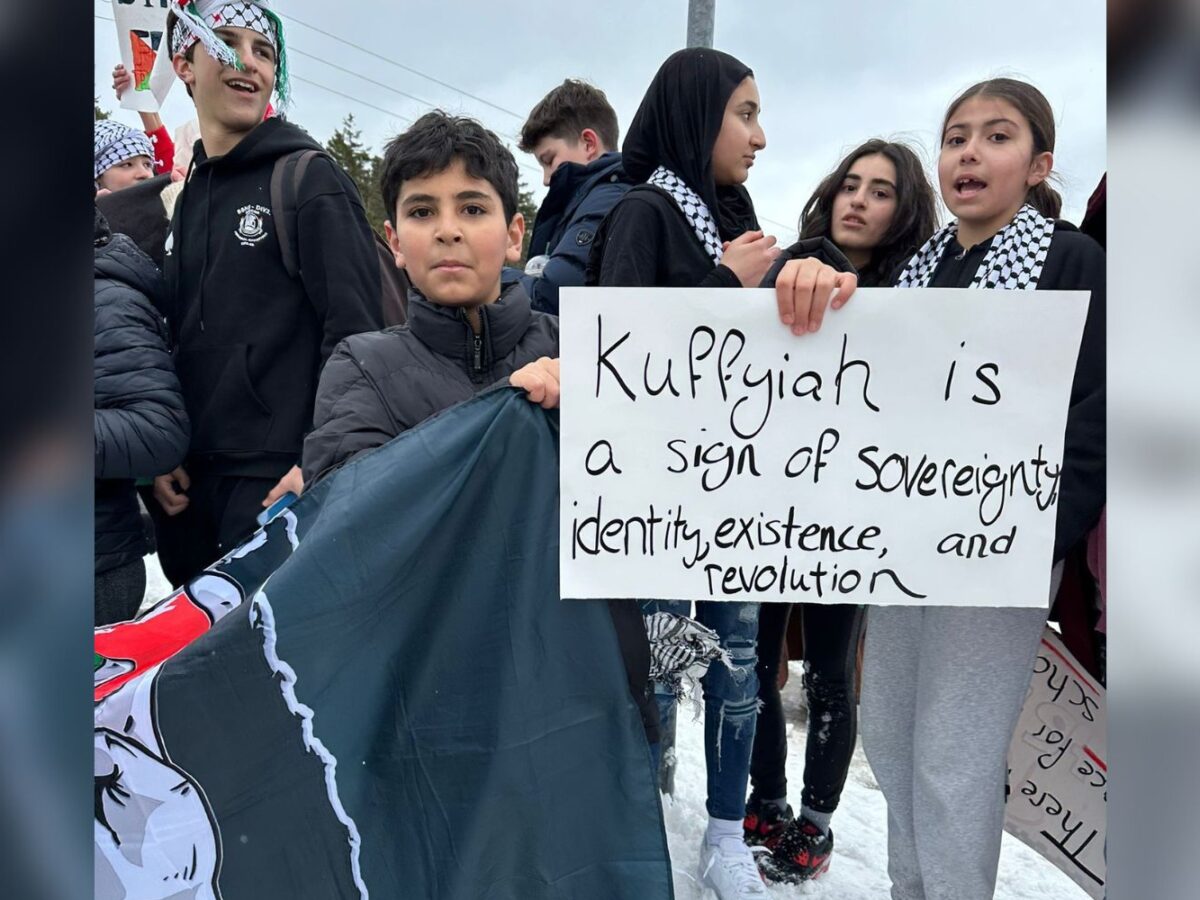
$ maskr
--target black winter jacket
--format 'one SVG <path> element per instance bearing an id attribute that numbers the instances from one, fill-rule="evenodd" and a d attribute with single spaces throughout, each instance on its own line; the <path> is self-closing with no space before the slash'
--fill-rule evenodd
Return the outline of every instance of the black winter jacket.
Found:
<path id="1" fill-rule="evenodd" d="M 536 310 L 557 315 L 559 311 L 559 291 L 561 287 L 583 285 L 586 265 L 592 242 L 602 221 L 632 185 L 621 166 L 621 155 L 610 151 L 587 165 L 566 162 L 556 170 L 550 180 L 549 190 L 537 214 L 529 250 L 530 256 L 545 255 L 549 258 L 540 276 L 522 275 L 520 279 Z"/>
<path id="2" fill-rule="evenodd" d="M 541 356 L 558 356 L 558 323 L 555 317 L 533 311 L 529 299 L 518 283 L 508 286 L 496 302 L 480 307 L 482 333 L 476 337 L 462 309 L 433 304 L 414 290 L 409 296 L 408 323 L 381 331 L 352 336 L 337 347 L 321 375 L 314 415 L 314 429 L 305 440 L 303 458 L 304 483 L 308 484 L 359 453 L 377 447 L 450 406 L 467 399 Z"/>
<path id="3" fill-rule="evenodd" d="M 270 181 L 275 160 L 296 150 L 321 148 L 304 130 L 277 118 L 261 123 L 226 155 L 210 159 L 197 141 L 191 176 L 177 203 L 164 259 L 168 290 L 165 310 L 176 352 L 175 362 L 194 431 L 187 466 L 228 475 L 278 477 L 300 459 L 304 435 L 310 428 L 320 368 L 338 342 L 349 335 L 382 327 L 378 259 L 374 239 L 354 182 L 326 156 L 312 160 L 299 187 L 295 222 L 300 278 L 290 278 L 284 268 L 270 198 Z"/>
<path id="4" fill-rule="evenodd" d="M 96 573 L 102 573 L 138 559 L 147 551 L 134 485 L 135 479 L 165 474 L 182 462 L 188 448 L 189 428 L 181 391 L 167 349 L 166 327 L 151 302 L 161 298 L 162 278 L 151 260 L 126 235 L 110 235 L 103 217 L 96 213 L 94 304 L 94 401 L 95 553 Z"/>
<path id="5" fill-rule="evenodd" d="M 737 275 L 726 266 L 713 264 L 680 209 L 669 194 L 653 185 L 639 185 L 629 191 L 611 211 L 594 240 L 587 267 L 586 280 L 587 285 L 616 286 L 695 287 L 742 287 Z"/>

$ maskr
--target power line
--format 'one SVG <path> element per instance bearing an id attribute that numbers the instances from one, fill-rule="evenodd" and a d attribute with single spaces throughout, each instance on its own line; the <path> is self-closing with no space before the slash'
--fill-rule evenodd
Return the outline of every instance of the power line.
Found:
<path id="1" fill-rule="evenodd" d="M 432 109 L 438 107 L 435 103 L 400 90 L 380 81 L 374 79 L 313 54 L 290 47 L 288 52 L 297 54 L 319 62 L 378 87 L 382 88 L 403 97 L 425 105 Z M 519 144 L 519 137 L 515 134 L 500 131 L 499 135 Z M 540 172 L 540 169 L 526 165 L 525 168 Z"/>
<path id="2" fill-rule="evenodd" d="M 410 124 L 415 120 L 392 111 L 375 105 L 354 96 L 336 90 L 301 76 L 294 75 L 290 76 L 291 80 L 303 83 L 359 104 L 363 106 L 396 118 Z"/>
<path id="3" fill-rule="evenodd" d="M 523 121 L 525 116 L 455 86 L 419 70 L 397 62 L 396 61 L 318 27 L 305 22 L 289 14 L 283 17 L 289 21 L 293 22 L 355 49 L 372 57 L 406 71 L 424 78 L 432 82 L 499 111 Z"/>
<path id="4" fill-rule="evenodd" d="M 293 46 L 289 46 L 287 50 L 288 54 L 294 54 L 315 60 L 340 71 L 401 96 L 430 107 L 437 106 L 432 102 L 397 89 L 383 82 L 375 80 L 318 56 L 308 53 Z"/>

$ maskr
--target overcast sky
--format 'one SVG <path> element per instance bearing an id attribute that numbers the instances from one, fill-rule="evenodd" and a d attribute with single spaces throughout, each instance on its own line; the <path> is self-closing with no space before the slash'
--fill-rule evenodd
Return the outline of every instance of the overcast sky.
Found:
<path id="1" fill-rule="evenodd" d="M 1064 217 L 1078 222 L 1089 194 L 1105 170 L 1105 5 L 1099 0 L 1014 0 L 988 4 L 927 0 L 909 4 L 886 0 L 716 0 L 715 46 L 736 56 L 754 70 L 763 103 L 763 122 L 768 142 L 747 183 L 764 226 L 783 241 L 792 240 L 803 202 L 843 153 L 872 135 L 910 140 L 932 169 L 942 114 L 955 93 L 986 76 L 1007 75 L 1031 80 L 1049 97 L 1058 123 L 1056 166 L 1065 200 Z M 350 111 L 373 151 L 432 105 L 474 116 L 511 141 L 526 182 L 542 198 L 541 175 L 532 158 L 515 150 L 515 137 L 529 108 L 565 77 L 582 77 L 605 90 L 625 130 L 660 62 L 686 42 L 687 0 L 608 0 L 591 4 L 448 2 L 385 4 L 368 0 L 274 0 L 285 22 L 295 98 L 289 117 L 323 142 Z M 94 92 L 118 120 L 137 125 L 137 113 L 119 109 L 111 90 L 111 67 L 119 58 L 114 23 L 96 18 Z M 194 115 L 185 91 L 174 86 L 161 113 L 170 130 Z M 111 18 L 112 0 L 94 0 L 94 13 Z M 369 53 L 421 72 L 406 71 Z M 359 45 L 366 53 L 328 35 Z"/>

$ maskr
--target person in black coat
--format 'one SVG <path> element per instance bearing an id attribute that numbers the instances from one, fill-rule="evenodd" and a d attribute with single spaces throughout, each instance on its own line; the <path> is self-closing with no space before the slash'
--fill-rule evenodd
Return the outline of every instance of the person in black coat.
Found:
<path id="1" fill-rule="evenodd" d="M 381 181 L 390 220 L 385 228 L 398 265 L 405 269 L 411 282 L 407 324 L 351 337 L 339 344 L 322 373 L 315 403 L 314 428 L 305 440 L 302 465 L 305 485 L 310 485 L 353 457 L 376 448 L 435 414 L 500 382 L 526 389 L 529 399 L 551 409 L 558 400 L 558 318 L 535 310 L 521 285 L 500 286 L 503 263 L 519 258 L 525 224 L 517 208 L 517 166 L 510 152 L 477 122 L 436 111 L 425 115 L 387 146 Z M 611 600 L 608 604 L 627 673 L 630 694 L 640 713 L 649 743 L 658 742 L 658 713 L 648 688 L 649 648 L 639 609 L 634 601 Z"/>
<path id="2" fill-rule="evenodd" d="M 780 321 L 798 336 L 819 330 L 826 311 L 843 306 L 857 286 L 857 274 L 829 263 L 842 255 L 822 242 L 792 247 L 783 255 L 760 229 L 752 200 L 744 185 L 757 155 L 767 144 L 759 118 L 761 103 L 752 70 L 730 55 L 709 49 L 691 48 L 669 56 L 655 76 L 621 146 L 624 169 L 638 183 L 616 204 L 595 237 L 587 268 L 587 283 L 603 286 L 732 288 L 774 286 Z M 743 900 L 766 895 L 753 855 L 744 842 L 743 820 L 758 706 L 756 666 L 759 603 L 697 602 L 694 618 L 716 632 L 732 666 L 711 665 L 703 678 L 708 820 L 700 850 L 701 881 L 722 900 Z M 669 742 L 677 703 L 668 686 L 656 685 L 662 729 Z M 688 602 L 647 600 L 642 612 L 688 615 Z M 668 779 L 674 755 L 659 748 L 654 752 Z"/>
<path id="3" fill-rule="evenodd" d="M 98 209 L 95 218 L 94 344 L 95 535 L 95 616 L 97 625 L 126 620 L 136 614 L 144 593 L 146 539 L 134 486 L 136 479 L 149 478 L 171 471 L 186 455 L 190 433 L 181 390 L 167 348 L 166 328 L 154 306 L 162 291 L 161 275 L 150 259 L 126 235 L 113 235 Z"/>
<path id="4" fill-rule="evenodd" d="M 534 309 L 557 315 L 559 310 L 559 292 L 562 287 L 583 285 L 590 245 L 603 219 L 633 184 L 622 170 L 617 116 L 602 90 L 582 81 L 568 79 L 548 93 L 531 111 L 520 132 L 520 149 L 534 156 L 544 172 L 544 183 L 549 189 L 538 211 L 529 245 L 530 258 L 524 275 L 506 268 L 505 281 L 516 275 L 530 297 Z"/>
<path id="5" fill-rule="evenodd" d="M 286 107 L 286 41 L 279 18 L 252 1 L 232 20 L 208 27 L 223 12 L 219 4 L 199 3 L 171 10 L 167 18 L 175 69 L 196 107 L 200 130 L 186 184 L 176 201 L 162 259 L 167 288 L 164 304 L 176 366 L 192 426 L 191 447 L 182 466 L 156 479 L 152 504 L 162 568 L 172 585 L 180 585 L 254 533 L 262 509 L 302 488 L 299 464 L 303 441 L 312 424 L 313 401 L 320 370 L 335 345 L 346 336 L 382 327 L 381 272 L 375 239 L 354 181 L 323 152 L 301 171 L 298 162 L 285 164 L 295 181 L 295 212 L 272 208 L 272 181 L 279 161 L 322 148 L 308 133 L 279 117 L 262 120 L 272 94 Z M 296 276 L 284 262 L 284 247 L 295 248 Z"/>

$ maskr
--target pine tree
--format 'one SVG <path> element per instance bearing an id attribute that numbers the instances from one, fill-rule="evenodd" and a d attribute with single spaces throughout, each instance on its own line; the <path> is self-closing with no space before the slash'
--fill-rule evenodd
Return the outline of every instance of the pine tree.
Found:
<path id="1" fill-rule="evenodd" d="M 380 178 L 383 162 L 382 157 L 376 155 L 371 158 L 368 192 L 363 197 L 368 219 L 374 227 L 382 234 L 384 233 L 384 222 L 391 219 L 395 212 L 386 210 L 380 185 Z"/>
<path id="2" fill-rule="evenodd" d="M 529 257 L 529 248 L 538 207 L 533 198 L 532 192 L 521 177 L 518 184 L 518 210 L 524 217 L 526 230 L 524 234 L 521 259 L 516 267 L 523 268 Z"/>
<path id="3" fill-rule="evenodd" d="M 98 98 L 94 96 L 94 121 L 101 121 L 110 118 L 110 114 L 99 107 Z"/>
<path id="4" fill-rule="evenodd" d="M 377 184 L 377 176 L 381 161 L 379 157 L 373 156 L 362 140 L 360 130 L 356 128 L 353 114 L 348 114 L 341 124 L 326 143 L 326 149 L 356 184 L 363 201 L 370 225 L 382 234 L 384 220 L 387 218 Z"/>

